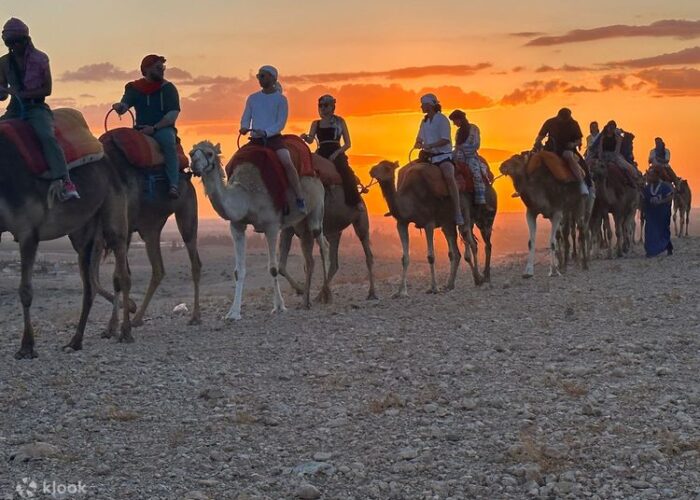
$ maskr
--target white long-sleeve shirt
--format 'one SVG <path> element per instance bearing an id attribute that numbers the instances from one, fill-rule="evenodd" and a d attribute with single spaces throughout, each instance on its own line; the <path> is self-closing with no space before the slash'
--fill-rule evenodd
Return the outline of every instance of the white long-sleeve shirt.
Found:
<path id="1" fill-rule="evenodd" d="M 241 121 L 241 128 L 246 128 L 265 131 L 265 136 L 270 137 L 281 133 L 285 126 L 288 116 L 288 103 L 286 97 L 280 93 L 276 92 L 269 94 L 259 91 L 249 96 L 246 102 L 245 109 Z M 251 137 L 263 137 L 258 133 L 253 133 Z"/>
<path id="2" fill-rule="evenodd" d="M 664 155 L 664 159 L 663 161 L 659 161 L 659 160 L 656 156 L 656 150 L 655 148 L 650 151 L 649 158 L 649 163 L 653 165 L 660 164 L 658 163 L 667 164 L 670 162 L 670 150 L 667 148 L 665 148 Z"/>

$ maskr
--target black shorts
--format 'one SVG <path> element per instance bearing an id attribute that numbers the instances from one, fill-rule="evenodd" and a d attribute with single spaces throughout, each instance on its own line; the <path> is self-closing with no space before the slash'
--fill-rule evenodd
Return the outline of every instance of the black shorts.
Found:
<path id="1" fill-rule="evenodd" d="M 284 142 L 282 135 L 278 134 L 273 136 L 261 138 L 251 138 L 250 143 L 255 145 L 262 146 L 272 149 L 273 151 L 277 151 L 281 149 L 288 149 Z"/>

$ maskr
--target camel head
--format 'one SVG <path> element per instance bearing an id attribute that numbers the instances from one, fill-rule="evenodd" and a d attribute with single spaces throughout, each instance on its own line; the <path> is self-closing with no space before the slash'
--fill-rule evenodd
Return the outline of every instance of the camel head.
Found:
<path id="1" fill-rule="evenodd" d="M 500 173 L 507 176 L 512 177 L 523 173 L 526 165 L 529 160 L 530 156 L 530 152 L 524 152 L 520 154 L 517 154 L 506 160 L 502 163 L 499 169 Z"/>
<path id="2" fill-rule="evenodd" d="M 594 158 L 588 162 L 589 170 L 594 181 L 601 183 L 607 178 L 608 171 L 607 166 L 603 161 Z"/>
<path id="3" fill-rule="evenodd" d="M 395 173 L 395 170 L 399 167 L 399 163 L 385 160 L 379 163 L 371 168 L 369 173 L 372 178 L 380 182 L 393 182 Z"/>
<path id="4" fill-rule="evenodd" d="M 199 176 L 211 172 L 212 170 L 221 168 L 221 158 L 220 160 L 221 150 L 219 142 L 215 145 L 209 141 L 205 140 L 195 144 L 189 154 L 191 161 L 191 169 L 194 175 Z"/>

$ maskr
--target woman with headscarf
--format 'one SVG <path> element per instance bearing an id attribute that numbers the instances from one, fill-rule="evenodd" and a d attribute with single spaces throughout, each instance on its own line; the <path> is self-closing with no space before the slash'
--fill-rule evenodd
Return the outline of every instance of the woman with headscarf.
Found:
<path id="1" fill-rule="evenodd" d="M 273 149 L 284 167 L 289 182 L 296 196 L 296 207 L 302 214 L 307 211 L 298 173 L 294 165 L 289 151 L 284 143 L 281 133 L 285 126 L 288 116 L 288 105 L 286 97 L 282 93 L 282 88 L 278 81 L 278 70 L 272 66 L 267 65 L 261 67 L 256 75 L 262 90 L 251 95 L 247 99 L 240 127 L 240 133 L 244 135 L 251 133 L 250 143 Z"/>
<path id="2" fill-rule="evenodd" d="M 665 143 L 661 137 L 655 137 L 655 148 L 650 151 L 649 158 L 649 165 L 653 167 L 657 167 L 660 169 L 659 173 L 663 179 L 671 179 L 678 186 L 678 178 L 670 165 L 670 150 L 666 147 Z"/>
<path id="3" fill-rule="evenodd" d="M 671 204 L 673 196 L 673 188 L 668 184 L 660 180 L 660 167 L 651 167 L 647 173 L 647 183 L 643 191 L 645 222 L 645 235 L 644 244 L 647 257 L 653 257 L 666 251 L 668 255 L 672 255 L 673 247 L 671 240 L 670 224 L 671 216 Z"/>
<path id="4" fill-rule="evenodd" d="M 464 219 L 461 211 L 458 187 L 456 182 L 454 165 L 452 161 L 452 147 L 450 123 L 447 117 L 441 112 L 442 108 L 435 94 L 427 94 L 421 97 L 421 109 L 425 116 L 421 122 L 414 148 L 420 150 L 419 159 L 438 166 L 441 170 L 445 179 L 453 206 L 454 220 L 456 225 L 464 225 Z"/>
<path id="5" fill-rule="evenodd" d="M 59 188 L 58 201 L 80 198 L 76 187 L 70 178 L 64 154 L 55 136 L 53 115 L 45 100 L 52 92 L 52 81 L 48 56 L 35 48 L 29 35 L 29 27 L 18 18 L 12 18 L 3 26 L 2 39 L 9 52 L 0 58 L 0 102 L 8 97 L 8 88 L 12 93 L 11 100 L 6 112 L 0 119 L 22 118 L 29 123 L 34 130 L 41 146 L 52 180 Z"/>
<path id="6" fill-rule="evenodd" d="M 620 151 L 622 144 L 622 134 L 615 121 L 611 120 L 605 126 L 598 141 L 598 156 L 604 163 L 613 163 L 627 171 L 635 178 L 639 175 L 637 168 L 624 159 Z"/>
<path id="7" fill-rule="evenodd" d="M 316 153 L 333 162 L 341 178 L 346 204 L 362 210 L 364 206 L 357 188 L 357 179 L 349 164 L 346 152 L 351 146 L 351 142 L 347 124 L 343 118 L 335 114 L 336 100 L 333 96 L 327 94 L 318 98 L 318 110 L 320 119 L 313 121 L 308 134 L 301 134 L 302 139 L 310 144 L 317 138 L 319 146 Z"/>
<path id="8" fill-rule="evenodd" d="M 464 111 L 460 110 L 455 110 L 449 116 L 449 118 L 457 128 L 455 138 L 454 161 L 466 164 L 468 165 L 472 174 L 474 187 L 474 203 L 477 205 L 486 205 L 486 186 L 484 182 L 484 174 L 488 175 L 486 168 L 482 163 L 477 153 L 480 146 L 480 132 L 478 127 L 474 124 L 469 122 Z"/>

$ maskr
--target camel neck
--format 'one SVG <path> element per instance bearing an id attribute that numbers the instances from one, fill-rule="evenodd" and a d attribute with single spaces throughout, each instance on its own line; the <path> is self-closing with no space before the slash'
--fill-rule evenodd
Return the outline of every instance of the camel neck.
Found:
<path id="1" fill-rule="evenodd" d="M 399 209 L 396 198 L 397 193 L 395 186 L 393 177 L 391 181 L 379 181 L 379 185 L 383 195 L 386 201 L 390 211 L 395 217 L 399 217 Z"/>
<path id="2" fill-rule="evenodd" d="M 211 202 L 214 209 L 220 217 L 226 220 L 233 220 L 231 216 L 227 211 L 225 201 L 226 191 L 227 189 L 224 183 L 222 169 L 218 167 L 203 175 L 203 182 L 205 187 L 205 191 Z"/>

